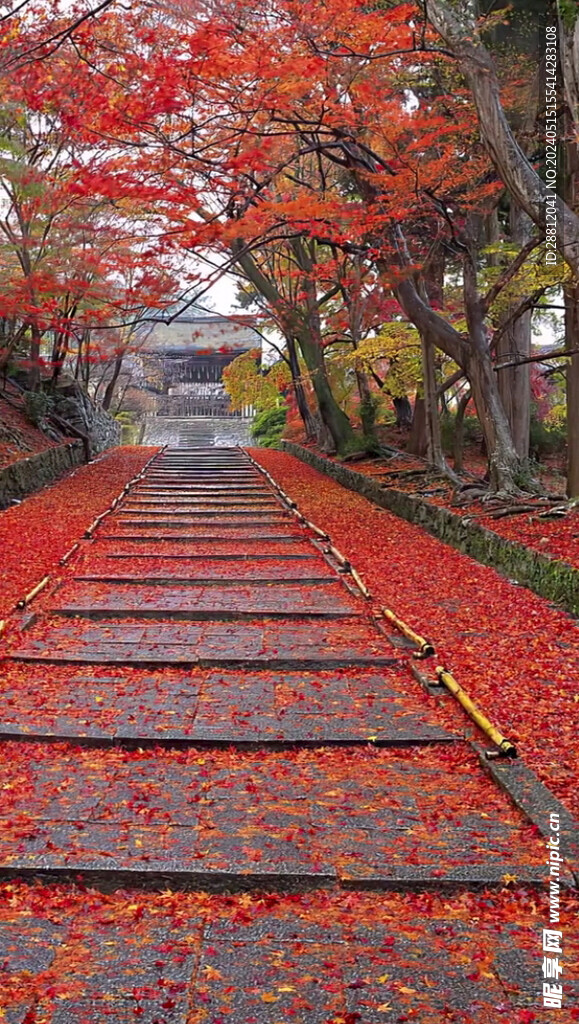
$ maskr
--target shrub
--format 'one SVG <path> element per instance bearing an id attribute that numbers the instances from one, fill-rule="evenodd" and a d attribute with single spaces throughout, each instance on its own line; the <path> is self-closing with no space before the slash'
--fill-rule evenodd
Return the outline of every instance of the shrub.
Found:
<path id="1" fill-rule="evenodd" d="M 135 413 L 128 411 L 123 411 L 116 414 L 115 419 L 121 426 L 121 438 L 120 443 L 123 445 L 136 445 L 140 444 L 141 434 L 141 426 Z"/>
<path id="2" fill-rule="evenodd" d="M 279 443 L 286 423 L 287 415 L 287 410 L 284 406 L 280 408 L 265 410 L 257 415 L 251 427 L 251 436 L 260 447 L 267 447 L 274 448 L 279 447 Z"/>

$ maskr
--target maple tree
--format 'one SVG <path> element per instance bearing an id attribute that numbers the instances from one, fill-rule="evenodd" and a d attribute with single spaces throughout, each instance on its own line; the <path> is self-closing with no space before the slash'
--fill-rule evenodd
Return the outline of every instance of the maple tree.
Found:
<path id="1" fill-rule="evenodd" d="M 51 60 L 27 64 L 12 73 L 4 72 L 4 92 L 0 117 L 0 270 L 2 285 L 0 313 L 5 326 L 2 362 L 7 363 L 14 351 L 26 352 L 31 389 L 39 387 L 41 365 L 51 367 L 54 384 L 67 358 L 76 361 L 75 376 L 87 382 L 91 364 L 106 356 L 112 347 L 119 353 L 127 347 L 126 337 L 120 345 L 116 338 L 125 323 L 130 330 L 148 307 L 158 306 L 174 297 L 175 284 L 169 273 L 170 264 L 158 243 L 158 223 L 144 202 L 106 189 L 98 195 L 85 187 L 86 178 L 101 179 L 104 164 L 115 158 L 106 145 L 87 145 L 68 124 L 66 105 L 60 102 L 56 76 L 77 75 L 80 59 L 69 51 Z"/>
<path id="2" fill-rule="evenodd" d="M 273 0 L 258 11 L 238 0 L 207 11 L 192 5 L 161 13 L 156 7 L 119 12 L 114 7 L 76 29 L 47 61 L 74 61 L 77 86 L 73 102 L 58 94 L 60 113 L 77 142 L 103 159 L 77 176 L 78 190 L 94 200 L 144 204 L 155 211 L 166 248 L 211 256 L 214 274 L 236 267 L 261 294 L 286 338 L 300 410 L 312 433 L 310 410 L 300 390 L 296 342 L 306 364 L 317 413 L 334 447 L 344 451 L 352 442 L 351 424 L 334 395 L 326 370 L 320 307 L 325 283 L 317 268 L 319 251 L 354 260 L 364 276 L 377 272 L 381 288 L 397 306 L 382 321 L 397 316 L 414 325 L 420 338 L 428 458 L 444 468 L 439 432 L 435 349 L 442 352 L 466 374 L 486 440 L 492 488 L 509 494 L 527 480 L 530 316 L 541 297 L 528 281 L 497 325 L 496 358 L 503 363 L 507 345 L 515 348 L 517 367 L 496 373 L 488 336 L 497 301 L 542 239 L 522 194 L 506 180 L 508 169 L 481 122 L 480 80 L 464 65 L 464 47 L 445 14 L 444 0 L 426 15 L 413 3 L 370 9 L 354 0 L 345 5 L 329 4 L 313 13 L 283 0 Z M 302 274 L 302 288 L 285 297 L 263 267 L 281 250 Z M 475 53 L 492 64 L 491 106 L 510 139 L 505 111 L 516 108 L 512 89 L 500 96 L 494 59 L 477 35 Z M 489 231 L 503 247 L 495 262 L 501 273 L 488 288 L 480 264 Z M 354 359 L 357 386 L 366 392 L 360 407 L 371 410 L 371 390 Z M 463 294 L 448 302 L 448 274 L 460 276 Z M 507 184 L 511 224 L 497 213 Z M 351 321 L 357 316 L 350 288 L 341 296 Z M 572 409 L 568 417 L 571 437 L 577 417 Z"/>
<path id="3" fill-rule="evenodd" d="M 220 38 L 219 57 L 205 21 L 188 11 L 182 36 L 173 33 L 176 79 L 156 92 L 158 118 L 149 101 L 146 138 L 157 146 L 158 159 L 179 158 L 189 178 L 187 229 L 191 229 L 192 196 L 197 215 L 194 245 L 212 241 L 255 277 L 253 251 L 286 235 L 295 249 L 297 234 L 345 249 L 356 247 L 378 266 L 406 316 L 419 327 L 427 360 L 431 344 L 440 347 L 468 372 L 487 442 L 494 486 L 507 491 L 515 486 L 519 463 L 490 362 L 475 268 L 476 237 L 472 215 L 494 199 L 498 185 L 488 178 L 488 160 L 482 148 L 477 151 L 477 130 L 466 92 L 461 95 L 461 120 L 452 124 L 444 117 L 449 101 L 446 58 L 415 48 L 415 24 L 408 24 L 409 7 L 366 13 L 354 21 L 342 11 L 328 10 L 313 23 L 278 4 L 239 31 L 240 6 L 234 14 L 225 7 L 210 27 Z M 421 294 L 429 283 L 416 287 L 415 276 L 436 237 L 449 235 L 464 251 L 468 341 Z M 195 126 L 195 145 L 190 154 L 181 143 L 191 102 L 215 111 L 210 120 Z M 308 356 L 320 388 L 318 399 L 326 413 L 333 400 L 325 387 L 318 342 Z M 348 442 L 346 424 L 333 409 L 333 437 L 339 448 Z M 379 36 L 391 39 L 391 52 L 375 61 L 371 41 Z M 411 53 L 402 73 L 392 74 L 391 62 L 407 48 Z M 288 20 L 284 34 L 272 30 L 275 10 Z M 156 54 L 152 48 L 146 72 L 153 87 Z M 138 126 L 142 99 L 137 97 L 130 123 Z M 172 108 L 170 134 L 160 123 L 168 107 Z M 409 109 L 404 87 L 418 97 L 416 109 Z M 239 86 L 250 76 L 253 86 L 240 97 Z M 310 321 L 305 348 L 317 332 Z M 458 221 L 470 217 L 467 235 Z M 386 110 L 392 115 L 386 132 L 383 126 Z M 318 91 L 310 89 L 313 77 L 320 83 Z M 453 102 L 456 108 L 457 91 L 453 80 Z M 229 61 L 224 39 L 232 49 Z M 436 417 L 430 409 L 431 428 Z"/>

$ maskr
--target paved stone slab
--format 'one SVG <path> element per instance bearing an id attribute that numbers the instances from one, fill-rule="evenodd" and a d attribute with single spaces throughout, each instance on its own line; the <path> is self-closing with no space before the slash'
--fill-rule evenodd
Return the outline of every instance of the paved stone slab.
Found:
<path id="1" fill-rule="evenodd" d="M 241 504 L 279 504 L 280 499 L 277 492 L 270 488 L 262 487 L 241 487 L 227 486 L 217 489 L 204 486 L 197 489 L 189 487 L 176 494 L 169 492 L 158 494 L 131 490 L 123 501 L 128 505 L 158 505 L 162 503 L 169 505 L 178 504 L 190 504 L 194 506 L 209 503 L 227 506 Z"/>
<path id="2" fill-rule="evenodd" d="M 217 489 L 204 486 L 197 490 L 193 488 L 189 488 L 178 494 L 168 492 L 161 494 L 144 494 L 140 491 L 131 491 L 124 500 L 123 508 L 132 507 L 173 507 L 183 505 L 190 505 L 194 507 L 207 504 L 215 504 L 227 507 L 241 505 L 254 505 L 267 504 L 279 506 L 279 499 L 276 493 L 272 489 L 262 488 L 235 488 L 230 486 Z"/>
<path id="3" fill-rule="evenodd" d="M 544 880 L 544 844 L 488 778 L 465 786 L 473 765 L 462 766 L 460 749 L 412 751 L 403 757 L 385 749 L 372 753 L 309 752 L 307 761 L 302 755 L 274 753 L 257 755 L 230 752 L 133 754 L 108 751 L 63 751 L 54 747 L 43 749 L 34 765 L 28 754 L 6 744 L 0 774 L 5 798 L 0 813 L 3 822 L 0 870 L 158 872 L 176 876 L 269 876 L 290 887 L 300 878 L 317 876 L 376 886 L 418 880 L 432 884 L 445 880 L 497 883 L 505 873 L 530 881 Z M 15 820 L 12 795 L 17 785 L 27 791 L 26 803 Z M 439 779 L 445 773 L 445 802 L 441 805 Z"/>
<path id="4" fill-rule="evenodd" d="M 579 829 L 577 821 L 567 809 L 522 761 L 515 761 L 508 764 L 489 764 L 489 770 L 494 779 L 509 795 L 516 805 L 533 821 L 546 837 L 552 837 L 550 815 L 557 812 L 559 818 L 559 832 L 560 850 L 566 865 L 574 872 L 579 885 Z"/>
<path id="5" fill-rule="evenodd" d="M 250 512 L 279 512 L 281 508 L 280 504 L 274 502 L 270 499 L 258 500 L 249 499 L 232 501 L 206 500 L 192 501 L 184 501 L 170 503 L 166 501 L 153 503 L 147 502 L 132 502 L 123 506 L 119 511 L 119 517 L 129 516 L 130 517 L 141 516 L 186 518 L 190 515 L 196 515 L 201 511 L 212 512 L 229 512 L 233 514 L 246 514 Z"/>
<path id="6" fill-rule="evenodd" d="M 71 661 L 113 663 L 210 664 L 224 665 L 240 663 L 248 667 L 255 663 L 267 665 L 270 669 L 312 666 L 320 668 L 358 664 L 374 666 L 394 663 L 389 646 L 371 627 L 357 621 L 335 624 L 310 621 L 292 626 L 274 622 L 262 625 L 246 624 L 124 624 L 113 620 L 89 624 L 81 621 L 63 625 L 56 622 L 32 627 L 23 646 L 13 652 L 13 656 L 22 660 Z"/>
<path id="7" fill-rule="evenodd" d="M 112 518 L 121 521 L 169 519 L 174 520 L 209 517 L 213 518 L 237 520 L 243 518 L 275 518 L 281 516 L 288 518 L 288 511 L 279 503 L 269 502 L 222 503 L 218 502 L 204 501 L 170 508 L 145 506 L 140 507 L 126 506 L 120 509 Z"/>
<path id="8" fill-rule="evenodd" d="M 205 478 L 197 477 L 191 480 L 179 479 L 181 480 L 151 481 L 148 486 L 152 489 L 147 491 L 139 490 L 131 490 L 128 496 L 128 501 L 133 497 L 147 497 L 152 494 L 172 497 L 187 498 L 201 497 L 218 499 L 224 496 L 224 491 L 228 498 L 233 496 L 240 492 L 246 497 L 248 488 L 254 488 L 250 493 L 264 495 L 263 483 L 260 483 L 253 478 L 240 478 L 233 476 L 219 475 L 218 481 L 216 477 Z M 209 491 L 206 485 L 217 484 L 219 480 L 219 491 Z M 277 496 L 277 492 L 270 490 L 265 492 L 272 501 Z"/>
<path id="9" fill-rule="evenodd" d="M 266 512 L 256 511 L 223 512 L 206 510 L 188 513 L 187 515 L 168 515 L 164 513 L 154 514 L 148 512 L 141 515 L 125 517 L 120 513 L 116 516 L 110 518 L 110 523 L 123 528 L 146 528 L 150 526 L 169 526 L 173 528 L 191 526 L 195 528 L 200 524 L 209 524 L 213 527 L 219 527 L 255 525 L 283 524 L 285 520 L 293 525 L 294 521 L 289 517 L 288 513 L 280 509 Z"/>
<path id="10" fill-rule="evenodd" d="M 192 1007 L 200 1009 L 208 1024 L 226 1019 L 239 1024 L 326 1024 L 343 1019 L 349 1024 L 400 1024 L 400 1020 L 433 1021 L 455 1020 L 461 1024 L 496 1024 L 522 1020 L 523 1008 L 537 1009 L 537 959 L 526 920 L 523 926 L 504 924 L 504 896 L 489 895 L 472 922 L 455 912 L 449 922 L 448 900 L 430 896 L 428 911 L 411 896 L 361 894 L 348 906 L 341 895 L 268 896 L 267 909 L 259 897 L 214 898 L 205 911 L 196 894 L 179 894 L 179 915 L 174 914 L 175 899 L 164 908 L 154 896 L 132 893 L 126 896 L 90 896 L 90 914 L 83 913 L 87 896 L 72 889 L 70 900 L 36 905 L 31 916 L 21 917 L 16 910 L 0 926 L 0 949 L 19 939 L 25 948 L 44 933 L 51 960 L 37 963 L 11 958 L 5 964 L 5 975 L 12 983 L 12 997 L 5 1000 L 8 1024 L 22 1024 L 33 1005 L 39 1020 L 69 1024 L 128 1024 L 136 1019 L 149 1024 L 187 1024 Z M 566 1022 L 575 1003 L 573 982 L 565 979 L 566 1002 L 556 1018 Z M 56 984 L 58 999 L 49 995 Z"/>
<path id="11" fill-rule="evenodd" d="M 246 545 L 226 543 L 222 545 L 193 543 L 188 551 L 179 543 L 171 549 L 168 542 L 156 547 L 152 543 L 147 547 L 130 541 L 129 547 L 105 541 L 101 546 L 102 538 L 97 537 L 92 543 L 92 549 L 96 555 L 111 559 L 156 559 L 160 565 L 169 560 L 179 560 L 182 565 L 184 560 L 191 560 L 191 565 L 199 564 L 200 560 L 253 562 L 275 560 L 279 564 L 288 565 L 292 564 L 319 561 L 319 555 L 314 553 L 311 545 L 305 541 L 300 542 L 293 538 L 293 543 L 290 549 L 285 536 L 280 543 L 256 544 Z"/>
<path id="12" fill-rule="evenodd" d="M 184 544 L 188 543 L 200 544 L 206 542 L 217 545 L 223 545 L 228 542 L 237 541 L 246 545 L 252 542 L 260 544 L 267 542 L 284 543 L 299 543 L 302 538 L 297 533 L 281 532 L 282 524 L 266 527 L 218 527 L 199 524 L 195 530 L 189 525 L 186 530 L 170 530 L 166 527 L 154 529 L 140 529 L 137 533 L 133 528 L 124 530 L 118 527 L 112 533 L 100 532 L 97 539 L 114 542 L 136 542 L 140 543 L 153 541 L 157 543 L 171 542 Z"/>
<path id="13" fill-rule="evenodd" d="M 250 550 L 248 544 L 262 545 L 264 541 L 270 549 L 270 542 L 277 544 L 299 544 L 301 540 L 299 536 L 277 532 L 271 527 L 258 529 L 229 527 L 218 531 L 205 526 L 197 532 L 188 527 L 187 534 L 180 530 L 168 530 L 165 526 L 162 533 L 159 529 L 141 530 L 137 533 L 118 529 L 114 534 L 99 533 L 97 540 L 113 542 L 117 548 L 119 541 L 139 544 L 155 542 L 157 544 L 186 544 L 199 546 L 198 551 L 204 546 L 210 551 L 216 547 L 235 542 L 243 543 L 244 550 Z"/>
<path id="14" fill-rule="evenodd" d="M 217 618 L 221 616 L 251 618 L 256 616 L 301 617 L 306 615 L 339 618 L 361 614 L 361 603 L 348 593 L 339 579 L 324 586 L 297 582 L 280 583 L 239 581 L 234 585 L 220 585 L 158 586 L 70 581 L 54 597 L 57 614 L 90 618 L 113 616 L 195 619 L 200 617 Z"/>
<path id="15" fill-rule="evenodd" d="M 212 742 L 218 744 L 355 743 L 401 744 L 453 741 L 454 737 L 436 724 L 432 708 L 420 706 L 426 702 L 418 695 L 411 699 L 403 692 L 408 681 L 405 672 L 385 668 L 381 674 L 353 670 L 340 673 L 242 673 L 202 670 L 187 674 L 176 672 L 102 674 L 59 667 L 47 672 L 25 665 L 11 665 L 9 679 L 0 684 L 0 737 L 61 738 L 105 744 L 118 742 L 138 744 Z"/>
<path id="16" fill-rule="evenodd" d="M 183 488 L 191 484 L 197 484 L 205 482 L 212 484 L 222 484 L 225 480 L 237 484 L 260 483 L 263 487 L 263 478 L 256 473 L 239 470 L 232 468 L 204 468 L 186 472 L 177 471 L 147 474 L 146 478 L 149 486 L 154 485 L 166 486 L 175 485 Z"/>
<path id="17" fill-rule="evenodd" d="M 137 1020 L 150 1024 L 185 1024 L 189 1006 L 190 988 L 201 939 L 201 922 L 192 920 L 178 932 L 169 919 L 152 918 L 144 929 L 140 922 L 131 929 L 121 922 L 100 928 L 91 921 L 68 919 L 61 908 L 52 914 L 62 919 L 58 928 L 40 918 L 24 919 L 0 925 L 0 950 L 12 929 L 18 927 L 20 946 L 33 948 L 38 934 L 43 934 L 48 945 L 44 967 L 31 961 L 27 969 L 19 959 L 9 958 L 3 968 L 20 989 L 21 1001 L 10 1001 L 6 1021 L 23 1024 L 34 1019 L 26 1014 L 34 1013 L 38 1020 L 49 1020 L 51 1024 L 130 1024 Z M 55 979 L 58 984 L 54 999 L 49 998 Z"/>
<path id="18" fill-rule="evenodd" d="M 113 557 L 93 557 L 78 565 L 87 567 L 87 571 L 78 571 L 74 578 L 85 581 L 128 583 L 158 581 L 161 586 L 163 581 L 188 583 L 210 581 L 234 581 L 246 579 L 267 581 L 300 580 L 325 584 L 336 579 L 335 574 L 324 559 L 313 556 L 309 559 L 291 560 L 262 557 L 258 559 L 242 556 L 232 559 L 209 557 L 202 559 L 198 557 L 188 559 L 152 554 L 148 557 L 131 555 L 131 564 L 123 567 L 119 562 L 119 555 L 115 552 Z"/>

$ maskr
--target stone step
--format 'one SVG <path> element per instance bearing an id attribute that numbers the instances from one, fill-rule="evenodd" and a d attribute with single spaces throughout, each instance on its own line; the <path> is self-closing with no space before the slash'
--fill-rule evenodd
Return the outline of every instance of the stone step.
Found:
<path id="1" fill-rule="evenodd" d="M 60 662 L 137 664 L 184 664 L 222 667 L 239 666 L 251 669 L 266 665 L 272 670 L 280 668 L 327 669 L 360 665 L 374 667 L 396 663 L 388 643 L 372 626 L 357 619 L 325 622 L 310 619 L 290 624 L 273 620 L 265 623 L 214 623 L 184 624 L 161 622 L 121 623 L 114 619 L 91 623 L 81 620 L 63 624 L 59 618 L 35 624 L 25 633 L 23 645 L 12 652 L 12 657 L 21 660 Z"/>
<path id="2" fill-rule="evenodd" d="M 475 884 L 504 884 L 504 875 L 516 876 L 520 884 L 544 884 L 544 841 L 479 768 L 467 744 L 420 748 L 357 750 L 285 751 L 149 751 L 95 750 L 37 745 L 32 759 L 28 748 L 6 742 L 0 760 L 2 843 L 0 854 L 0 876 L 57 875 L 108 878 L 111 885 L 150 883 L 152 878 L 211 888 L 230 884 L 249 889 L 259 882 L 293 890 L 302 879 L 316 885 L 337 881 L 354 887 L 395 888 Z M 440 800 L 440 778 L 444 778 L 445 800 Z"/>
<path id="3" fill-rule="evenodd" d="M 224 467 L 220 469 L 207 466 L 183 470 L 173 470 L 159 471 L 155 473 L 148 473 L 145 479 L 152 483 L 223 483 L 228 480 L 234 483 L 262 483 L 263 477 L 251 470 L 228 468 Z"/>
<path id="4" fill-rule="evenodd" d="M 121 514 L 147 512 L 166 515 L 207 508 L 220 510 L 255 509 L 269 508 L 278 510 L 280 506 L 278 502 L 270 495 L 254 498 L 249 496 L 235 497 L 228 500 L 209 495 L 198 497 L 182 498 L 178 500 L 167 501 L 167 499 L 147 500 L 131 498 L 127 500 L 120 511 Z"/>
<path id="5" fill-rule="evenodd" d="M 190 485 L 181 491 L 173 486 L 166 489 L 161 489 L 154 485 L 143 484 L 132 488 L 130 494 L 137 497 L 141 495 L 150 496 L 142 500 L 154 500 L 157 495 L 159 500 L 164 500 L 165 497 L 170 498 L 178 494 L 185 496 L 206 495 L 216 496 L 225 495 L 245 495 L 249 496 L 256 495 L 272 496 L 272 489 L 257 483 L 238 486 L 224 484 L 204 482 Z"/>
<path id="6" fill-rule="evenodd" d="M 41 674 L 29 664 L 12 664 L 10 674 L 1 683 L 0 739 L 66 740 L 92 745 L 171 746 L 202 744 L 270 747 L 289 745 L 348 744 L 402 745 L 452 741 L 455 737 L 436 724 L 435 711 L 417 689 L 412 697 L 406 693 L 410 677 L 404 668 L 386 666 L 379 672 L 357 669 L 316 672 L 241 672 L 198 669 L 185 673 L 176 669 L 153 672 L 101 668 L 93 671 L 58 665 Z"/>
<path id="7" fill-rule="evenodd" d="M 154 512 L 150 510 L 144 510 L 140 512 L 119 512 L 108 521 L 123 526 L 159 525 L 186 526 L 205 520 L 222 523 L 226 525 L 233 525 L 249 523 L 269 523 L 290 521 L 288 512 L 278 506 L 267 510 L 255 509 L 226 510 L 206 507 L 185 512 Z"/>
<path id="8" fill-rule="evenodd" d="M 184 418 L 166 417 L 147 417 L 145 424 L 144 444 L 151 445 L 164 444 L 168 442 L 179 445 L 170 451 L 195 455 L 196 451 L 213 453 L 226 452 L 238 452 L 236 444 L 250 445 L 250 432 L 251 420 L 233 416 L 222 416 L 202 417 L 193 416 Z"/>
<path id="9" fill-rule="evenodd" d="M 329 618 L 348 618 L 362 613 L 362 603 L 350 594 L 338 578 L 322 587 L 301 582 L 271 583 L 259 580 L 255 585 L 243 580 L 226 586 L 217 582 L 210 586 L 194 584 L 180 586 L 173 582 L 162 587 L 143 584 L 123 584 L 71 581 L 64 584 L 52 598 L 54 612 L 59 615 L 88 618 L 129 617 L 181 620 L 216 619 L 249 619 L 261 616 L 283 618 L 311 616 Z"/>
<path id="10" fill-rule="evenodd" d="M 303 535 L 290 531 L 292 524 L 288 523 L 286 533 L 279 532 L 284 525 L 280 522 L 271 526 L 262 524 L 237 526 L 230 525 L 222 526 L 218 523 L 202 523 L 188 524 L 186 533 L 175 527 L 171 530 L 163 526 L 163 532 L 150 527 L 137 528 L 133 526 L 110 526 L 115 532 L 108 533 L 101 529 L 99 536 L 100 540 L 149 542 L 153 540 L 158 542 L 167 541 L 186 543 L 191 542 L 211 542 L 219 544 L 234 540 L 241 541 L 245 544 L 253 542 L 300 543 Z"/>
<path id="11" fill-rule="evenodd" d="M 205 558 L 209 556 L 219 558 L 281 558 L 288 560 L 318 558 L 310 542 L 296 535 L 263 533 L 239 538 L 216 534 L 161 534 L 157 531 L 149 536 L 118 534 L 107 535 L 99 532 L 91 543 L 91 548 L 96 553 L 119 558 L 144 556 L 194 558 Z"/>
<path id="12" fill-rule="evenodd" d="M 123 550 L 118 547 L 108 551 L 110 544 L 104 543 L 105 552 L 101 548 L 100 541 L 97 537 L 93 543 L 93 549 L 97 555 L 93 564 L 98 563 L 98 556 L 108 560 L 119 559 L 133 559 L 140 563 L 143 559 L 154 560 L 162 565 L 177 559 L 182 566 L 184 561 L 190 560 L 195 571 L 195 565 L 208 560 L 221 562 L 228 561 L 235 563 L 258 563 L 262 561 L 284 563 L 284 577 L 288 564 L 307 562 L 320 562 L 319 555 L 311 553 L 311 546 L 304 542 L 300 549 L 302 553 L 289 553 L 285 541 L 276 547 L 272 544 L 267 552 L 261 547 L 257 550 L 229 546 L 230 550 L 221 549 L 215 550 L 215 545 L 208 545 L 204 554 L 201 545 L 197 545 L 189 552 L 184 554 L 181 546 L 174 552 L 167 552 L 167 544 L 146 550 L 135 544 L 132 550 Z M 296 542 L 294 550 L 299 546 Z"/>
<path id="13" fill-rule="evenodd" d="M 157 893 L 100 893 L 72 888 L 66 902 L 58 889 L 44 892 L 41 900 L 20 891 L 4 902 L 1 942 L 7 989 L 12 995 L 5 1008 L 8 1024 L 36 1019 L 58 1024 L 185 1024 L 193 1007 L 201 1007 L 208 1024 L 224 1019 L 236 1024 L 316 1023 L 345 1021 L 349 1024 L 397 1024 L 403 1020 L 492 1024 L 529 1020 L 537 1003 L 537 958 L 529 937 L 537 928 L 528 897 L 508 893 L 508 904 L 517 926 L 500 926 L 507 896 L 489 893 L 484 900 L 465 894 L 449 924 L 449 898 L 435 895 L 420 897 L 412 894 L 327 892 L 285 895 L 225 896 L 183 892 L 159 898 Z M 565 993 L 575 999 L 577 982 L 566 980 Z M 476 983 L 465 977 L 465 971 L 476 972 Z M 564 1009 L 551 1018 L 563 1024 Z"/>
<path id="14" fill-rule="evenodd" d="M 176 503 L 188 502 L 197 498 L 221 500 L 222 496 L 246 499 L 266 497 L 273 501 L 272 491 L 259 487 L 254 488 L 217 485 L 213 487 L 203 484 L 196 486 L 192 485 L 185 489 L 178 487 L 160 489 L 156 487 L 131 489 L 126 501 L 133 501 L 140 504 L 149 503 L 170 506 Z"/>
<path id="15" fill-rule="evenodd" d="M 149 560 L 138 559 L 133 561 L 131 575 L 117 573 L 118 565 L 104 566 L 97 560 L 91 561 L 94 573 L 77 574 L 72 578 L 76 581 L 104 584 L 169 587 L 174 586 L 223 586 L 238 587 L 240 583 L 258 587 L 266 583 L 300 582 L 310 585 L 324 585 L 335 583 L 335 576 L 326 563 L 324 576 L 324 563 L 317 564 L 315 573 L 311 565 L 298 563 L 289 567 L 283 562 L 269 565 L 258 562 L 249 563 L 245 560 L 239 560 L 230 565 L 221 560 L 209 565 L 204 562 L 196 573 L 193 565 L 188 575 L 185 571 L 186 567 L 181 563 L 158 566 L 155 559 Z"/>

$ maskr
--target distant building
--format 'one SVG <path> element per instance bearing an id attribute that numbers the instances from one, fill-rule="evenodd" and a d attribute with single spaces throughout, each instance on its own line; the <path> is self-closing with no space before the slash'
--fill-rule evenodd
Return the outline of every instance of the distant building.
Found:
<path id="1" fill-rule="evenodd" d="M 146 326 L 146 337 L 139 350 L 139 357 L 147 380 L 155 382 L 154 389 L 158 393 L 157 415 L 169 417 L 210 416 L 223 416 L 232 415 L 222 381 L 223 368 L 239 355 L 253 349 L 261 349 L 261 337 L 252 326 L 256 318 L 249 316 L 237 316 L 233 319 L 215 314 L 207 314 L 188 310 L 167 322 L 161 321 Z M 170 310 L 158 315 L 169 320 Z M 251 410 L 247 409 L 236 415 L 251 415 Z"/>

